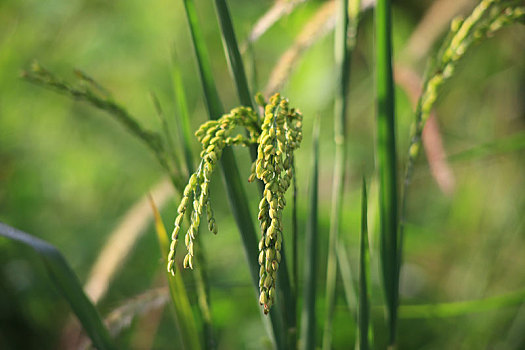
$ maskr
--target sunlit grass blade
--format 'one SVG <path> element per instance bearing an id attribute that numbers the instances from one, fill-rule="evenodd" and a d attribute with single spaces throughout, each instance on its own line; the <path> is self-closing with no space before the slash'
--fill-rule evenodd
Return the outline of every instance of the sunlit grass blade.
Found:
<path id="1" fill-rule="evenodd" d="M 230 206 L 240 233 L 252 281 L 257 293 L 259 288 L 258 240 L 249 207 L 247 198 L 232 150 L 228 148 L 223 151 L 221 162 L 221 168 Z M 202 84 L 207 108 L 210 119 L 218 119 L 223 113 L 223 108 L 221 104 L 211 70 L 211 66 L 204 41 L 197 18 L 193 1 L 185 0 L 184 4 L 189 26 Z M 270 336 L 275 345 L 279 349 L 285 348 L 285 337 L 281 316 L 274 306 L 270 312 L 271 331 Z M 263 322 L 268 322 L 265 317 Z"/>
<path id="2" fill-rule="evenodd" d="M 378 0 L 376 4 L 375 23 L 376 71 L 377 125 L 377 138 L 376 157 L 379 173 L 379 206 L 380 228 L 380 254 L 381 270 L 386 308 L 386 315 L 389 334 L 388 340 L 389 346 L 395 346 L 396 337 L 398 295 L 399 267 L 400 262 L 398 256 L 398 205 L 396 143 L 395 136 L 395 102 L 392 67 L 391 20 L 391 0 Z"/>
<path id="3" fill-rule="evenodd" d="M 346 134 L 346 117 L 347 107 L 348 85 L 350 74 L 350 58 L 347 39 L 348 33 L 348 0 L 339 0 L 337 4 L 338 21 L 336 26 L 335 41 L 335 57 L 338 68 L 338 78 L 336 90 L 334 124 L 335 162 L 333 176 L 332 199 L 330 225 L 328 248 L 328 254 L 326 278 L 326 298 L 324 327 L 322 349 L 327 350 L 331 349 L 332 337 L 332 324 L 335 307 L 336 293 L 337 259 L 337 244 L 340 227 L 340 219 L 342 208 L 344 189 L 344 183 L 346 164 L 346 145 L 345 140 Z"/>
<path id="4" fill-rule="evenodd" d="M 108 331 L 102 321 L 98 312 L 90 300 L 87 298 L 77 277 L 61 253 L 51 244 L 26 233 L 11 227 L 3 223 L 0 223 L 0 235 L 7 238 L 24 244 L 34 249 L 42 259 L 45 267 L 53 283 L 69 304 L 81 323 L 87 334 L 97 348 L 102 350 L 109 349 L 116 349 L 111 340 Z"/>
<path id="5" fill-rule="evenodd" d="M 359 272 L 358 289 L 359 293 L 358 302 L 358 350 L 368 350 L 370 347 L 369 336 L 371 328 L 370 327 L 370 299 L 369 292 L 370 280 L 368 231 L 367 199 L 366 182 L 363 177 L 362 192 L 361 221 L 359 256 Z"/>
<path id="6" fill-rule="evenodd" d="M 189 300 L 186 291 L 180 272 L 176 266 L 177 272 L 173 277 L 170 273 L 166 273 L 168 280 L 168 284 L 176 323 L 181 339 L 182 344 L 185 349 L 201 349 L 202 347 Z M 150 196 L 150 204 L 154 214 L 155 228 L 160 248 L 161 254 L 164 260 L 164 267 L 167 263 L 167 258 L 169 250 L 169 242 L 168 235 L 157 208 L 152 198 Z"/>
<path id="7" fill-rule="evenodd" d="M 308 222 L 306 227 L 304 265 L 303 302 L 301 321 L 300 344 L 300 349 L 307 350 L 307 349 L 314 350 L 316 343 L 316 300 L 318 257 L 318 194 L 318 181 L 319 138 L 320 120 L 318 117 L 314 126 L 312 168 L 310 176 L 310 190 Z"/>

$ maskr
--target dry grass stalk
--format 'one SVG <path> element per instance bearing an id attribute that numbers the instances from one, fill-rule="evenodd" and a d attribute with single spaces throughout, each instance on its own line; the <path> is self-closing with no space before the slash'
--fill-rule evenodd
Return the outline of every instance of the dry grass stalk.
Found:
<path id="1" fill-rule="evenodd" d="M 268 82 L 264 91 L 264 95 L 268 96 L 281 89 L 288 79 L 299 58 L 308 48 L 322 37 L 330 32 L 335 27 L 335 11 L 336 7 L 334 1 L 330 1 L 323 4 L 313 17 L 303 29 L 292 46 L 282 55 L 272 71 Z"/>
<path id="2" fill-rule="evenodd" d="M 107 291 L 112 279 L 125 260 L 135 243 L 145 231 L 152 219 L 152 214 L 147 195 L 145 195 L 127 212 L 113 232 L 109 236 L 107 242 L 103 248 L 91 270 L 88 280 L 84 287 L 87 295 L 94 303 L 100 301 Z M 171 182 L 167 177 L 154 186 L 151 192 L 157 206 L 161 209 L 174 194 Z"/>
<path id="3" fill-rule="evenodd" d="M 306 1 L 307 0 L 277 0 L 274 4 L 256 23 L 253 27 L 246 41 L 243 45 L 243 51 L 245 51 L 246 47 L 257 40 L 270 28 L 278 21 L 284 16 L 292 12 L 297 6 Z"/>

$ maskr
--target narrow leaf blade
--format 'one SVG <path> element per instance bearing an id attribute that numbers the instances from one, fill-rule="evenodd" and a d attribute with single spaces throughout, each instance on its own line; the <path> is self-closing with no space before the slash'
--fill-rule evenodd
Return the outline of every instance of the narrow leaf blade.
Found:
<path id="1" fill-rule="evenodd" d="M 22 243 L 34 249 L 42 259 L 50 277 L 56 287 L 69 304 L 95 346 L 99 349 L 116 349 L 111 340 L 108 331 L 103 322 L 97 310 L 85 294 L 77 277 L 59 250 L 47 242 L 0 222 L 0 235 L 12 240 Z"/>

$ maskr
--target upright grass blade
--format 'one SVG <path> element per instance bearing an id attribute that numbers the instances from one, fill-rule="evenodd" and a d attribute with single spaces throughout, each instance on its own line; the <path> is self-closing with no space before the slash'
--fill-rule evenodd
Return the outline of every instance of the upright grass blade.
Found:
<path id="1" fill-rule="evenodd" d="M 70 267 L 61 253 L 52 245 L 40 239 L 0 222 L 0 235 L 7 238 L 24 244 L 34 249 L 42 259 L 49 276 L 59 291 L 69 304 L 81 323 L 93 343 L 97 348 L 102 350 L 111 349 L 116 349 L 111 340 L 108 331 L 102 321 L 99 314 L 94 306 L 86 296 L 77 277 Z"/>
<path id="2" fill-rule="evenodd" d="M 188 170 L 188 176 L 194 172 L 193 154 L 191 144 L 191 140 L 193 136 L 191 129 L 186 96 L 180 68 L 174 56 L 172 62 L 172 81 L 178 113 L 176 118 L 175 118 L 179 135 L 183 145 L 185 162 Z"/>
<path id="3" fill-rule="evenodd" d="M 395 103 L 392 68 L 391 25 L 391 0 L 378 0 L 376 4 L 375 22 L 376 36 L 375 42 L 376 50 L 376 72 L 377 124 L 377 136 L 376 159 L 379 170 L 379 205 L 380 227 L 380 255 L 382 279 L 386 304 L 386 315 L 389 334 L 388 346 L 395 346 L 396 336 L 399 270 L 398 247 L 398 206 L 396 145 L 395 134 Z"/>
<path id="4" fill-rule="evenodd" d="M 155 93 L 151 91 L 150 95 L 158 117 L 161 124 L 162 132 L 164 137 L 165 151 L 169 159 L 173 163 L 172 166 L 177 169 L 183 169 L 181 162 L 177 153 L 176 154 L 177 149 L 176 149 L 167 119 L 163 111 L 161 106 L 160 101 Z"/>
<path id="5" fill-rule="evenodd" d="M 357 321 L 358 307 L 358 297 L 357 292 L 355 287 L 349 260 L 346 249 L 344 246 L 343 240 L 340 237 L 337 243 L 337 256 L 338 266 L 340 270 L 344 293 L 347 305 L 350 313 L 353 319 Z"/>
<path id="6" fill-rule="evenodd" d="M 168 282 L 176 324 L 180 335 L 182 344 L 184 349 L 201 349 L 202 347 L 189 300 L 185 288 L 181 273 L 177 273 L 173 276 L 169 273 L 167 273 Z M 152 198 L 150 196 L 150 204 L 154 214 L 155 226 L 161 254 L 164 260 L 164 265 L 168 264 L 166 260 L 169 250 L 169 240 L 166 230 L 156 206 Z"/>
<path id="7" fill-rule="evenodd" d="M 259 288 L 258 242 L 257 237 L 249 208 L 248 201 L 242 183 L 237 165 L 232 150 L 227 148 L 223 152 L 221 163 L 221 168 L 231 208 L 241 236 L 253 283 L 257 293 Z M 213 76 L 211 72 L 211 66 L 196 14 L 193 0 L 184 0 L 184 4 L 198 65 L 207 108 L 210 119 L 218 119 L 223 113 L 223 108 L 219 98 Z M 273 308 L 270 312 L 271 331 L 270 336 L 277 349 L 285 349 L 285 339 L 284 330 L 279 312 L 274 311 L 278 308 Z"/>
<path id="8" fill-rule="evenodd" d="M 358 350 L 368 350 L 370 347 L 369 339 L 370 325 L 370 298 L 368 289 L 369 283 L 369 257 L 368 228 L 367 201 L 366 182 L 363 177 L 362 190 L 361 225 L 359 256 L 359 289 L 358 306 L 358 338 Z"/>
<path id="9" fill-rule="evenodd" d="M 251 96 L 242 59 L 239 50 L 228 7 L 225 0 L 215 0 L 214 2 L 221 31 L 223 44 L 230 71 L 234 81 L 239 99 L 241 104 L 255 110 Z M 290 347 L 295 348 L 296 330 L 296 316 L 295 297 L 291 286 L 285 251 L 283 242 L 283 247 L 281 251 L 281 256 L 280 269 L 278 275 L 278 284 L 277 288 L 281 295 L 284 304 L 283 313 L 283 318 L 288 329 L 288 338 Z M 252 145 L 250 149 L 252 157 L 252 161 L 256 161 L 257 155 L 256 145 Z"/>
<path id="10" fill-rule="evenodd" d="M 231 75 L 234 79 L 239 99 L 242 105 L 253 108 L 252 98 L 248 84 L 242 59 L 239 50 L 237 41 L 233 27 L 230 14 L 225 0 L 214 0 L 217 16 L 220 26 L 223 44 Z"/>
<path id="11" fill-rule="evenodd" d="M 318 237 L 318 169 L 319 147 L 319 135 L 320 123 L 318 117 L 314 128 L 313 145 L 313 160 L 311 174 L 309 207 L 309 211 L 305 242 L 305 255 L 303 293 L 303 302 L 301 323 L 300 344 L 300 349 L 305 350 L 311 350 L 315 349 L 316 339 L 315 340 L 316 328 L 316 292 L 318 260 L 317 235 Z"/>
<path id="12" fill-rule="evenodd" d="M 337 243 L 340 226 L 340 219 L 343 199 L 346 162 L 346 145 L 345 141 L 346 133 L 346 125 L 347 97 L 350 66 L 350 57 L 347 44 L 348 24 L 348 0 L 339 0 L 338 21 L 336 26 L 335 45 L 335 56 L 339 71 L 339 76 L 337 90 L 337 94 L 335 100 L 334 132 L 335 150 L 335 160 L 333 180 L 331 216 L 328 249 L 326 289 L 326 303 L 323 342 L 322 346 L 323 350 L 329 350 L 331 347 L 332 335 L 332 323 L 335 306 L 337 266 Z"/>

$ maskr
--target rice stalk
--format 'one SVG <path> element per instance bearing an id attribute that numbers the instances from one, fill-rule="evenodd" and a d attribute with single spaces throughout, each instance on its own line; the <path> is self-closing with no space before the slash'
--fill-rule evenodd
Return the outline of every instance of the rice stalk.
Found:
<path id="1" fill-rule="evenodd" d="M 349 25 L 349 1 L 342 0 L 337 3 L 339 7 L 337 11 L 339 15 L 335 35 L 335 59 L 339 74 L 336 91 L 334 114 L 334 132 L 335 154 L 330 225 L 326 279 L 326 305 L 322 349 L 327 350 L 331 348 L 332 336 L 332 323 L 335 306 L 336 292 L 337 260 L 337 246 L 342 208 L 344 189 L 344 182 L 346 171 L 346 137 L 347 133 L 346 126 L 346 117 L 348 105 L 347 101 L 350 70 L 351 52 L 355 45 L 355 41 L 348 42 L 348 36 L 355 37 L 359 14 L 360 0 L 352 1 L 353 16 L 351 20 L 353 24 Z"/>
<path id="2" fill-rule="evenodd" d="M 401 56 L 407 56 L 409 61 L 413 62 L 417 62 L 424 58 L 432 48 L 435 42 L 439 39 L 443 32 L 447 30 L 450 20 L 459 14 L 473 6 L 474 0 L 439 0 L 432 3 L 417 26 L 411 34 L 406 46 L 402 50 Z"/>
<path id="3" fill-rule="evenodd" d="M 516 1 L 494 0 L 482 0 L 467 18 L 463 19 L 458 18 L 452 22 L 450 32 L 441 47 L 435 61 L 428 65 L 422 91 L 416 108 L 415 119 L 410 132 L 410 142 L 408 150 L 408 157 L 403 180 L 400 230 L 398 248 L 398 259 L 402 259 L 403 240 L 408 193 L 415 162 L 420 152 L 422 135 L 424 127 L 431 114 L 434 105 L 444 84 L 453 74 L 457 64 L 464 56 L 470 47 L 486 38 L 491 36 L 500 29 L 508 25 L 525 21 L 525 7 L 519 6 Z"/>
<path id="4" fill-rule="evenodd" d="M 310 188 L 309 209 L 308 222 L 306 227 L 305 246 L 304 282 L 303 285 L 303 306 L 302 311 L 300 339 L 299 343 L 302 350 L 311 350 L 315 349 L 316 341 L 316 307 L 318 254 L 318 192 L 319 174 L 318 174 L 320 118 L 316 118 L 313 135 L 312 168 L 310 176 Z"/>
<path id="5" fill-rule="evenodd" d="M 221 35 L 230 73 L 234 80 L 237 92 L 241 105 L 255 109 L 252 99 L 252 95 L 249 88 L 243 62 L 239 50 L 236 37 L 228 8 L 225 0 L 214 0 L 215 7 L 221 31 Z"/>
<path id="6" fill-rule="evenodd" d="M 363 177 L 362 190 L 361 217 L 360 245 L 359 252 L 359 284 L 358 313 L 357 317 L 358 333 L 357 340 L 358 344 L 357 348 L 360 350 L 368 350 L 370 347 L 371 329 L 370 324 L 370 297 L 369 293 L 370 279 L 369 254 L 368 233 L 367 196 L 365 179 Z"/>
<path id="7" fill-rule="evenodd" d="M 427 160 L 433 177 L 442 192 L 449 196 L 453 193 L 455 185 L 455 177 L 451 167 L 447 162 L 446 155 L 435 111 L 432 111 L 430 116 L 423 130 L 422 136 L 422 140 Z M 399 64 L 394 66 L 394 72 L 396 84 L 400 86 L 405 91 L 413 105 L 414 109 L 416 108 L 422 82 L 419 76 L 415 71 L 408 67 Z"/>
<path id="8" fill-rule="evenodd" d="M 205 349 L 216 349 L 216 342 L 212 322 L 210 300 L 209 281 L 206 267 L 207 267 L 205 256 L 203 253 L 203 248 L 201 243 L 195 241 L 196 251 L 196 258 L 199 262 L 199 265 L 196 269 L 195 280 L 197 288 L 197 296 L 200 312 L 203 322 Z M 175 59 L 173 59 L 172 68 L 172 80 L 178 109 L 178 113 L 175 117 L 179 132 L 180 138 L 184 152 L 188 177 L 194 172 L 193 154 L 190 141 L 192 137 L 186 98 L 180 69 Z M 184 193 L 180 193 L 181 197 Z"/>
<path id="9" fill-rule="evenodd" d="M 59 78 L 36 62 L 34 62 L 30 70 L 22 72 L 22 77 L 28 81 L 44 87 L 49 88 L 66 95 L 76 100 L 87 102 L 97 108 L 105 111 L 116 119 L 120 123 L 132 134 L 142 140 L 145 144 L 155 155 L 159 163 L 167 172 L 170 176 L 174 185 L 177 189 L 182 190 L 183 186 L 183 182 L 180 172 L 169 165 L 169 158 L 166 146 L 158 133 L 144 129 L 130 113 L 122 106 L 114 101 L 112 97 L 107 95 L 107 90 L 102 88 L 90 78 L 88 80 L 87 75 L 76 73 L 80 81 L 76 84 L 69 83 Z"/>
<path id="10" fill-rule="evenodd" d="M 392 67 L 391 18 L 391 0 L 378 0 L 376 4 L 375 23 L 376 71 L 377 127 L 377 137 L 376 160 L 379 172 L 379 207 L 380 229 L 380 257 L 384 296 L 386 303 L 386 316 L 388 332 L 388 343 L 390 347 L 395 347 L 396 339 L 399 273 L 398 242 L 398 210 L 396 145 L 395 136 L 395 102 Z"/>
<path id="11" fill-rule="evenodd" d="M 259 286 L 259 270 L 257 258 L 257 238 L 249 209 L 247 197 L 241 182 L 240 175 L 233 153 L 230 149 L 225 149 L 222 155 L 221 168 L 234 218 L 239 229 L 253 284 L 258 292 Z M 184 0 L 184 5 L 198 66 L 209 118 L 211 120 L 219 118 L 223 113 L 223 108 L 218 95 L 211 69 L 210 61 L 195 10 L 194 2 L 190 0 Z M 285 339 L 281 315 L 273 310 L 270 314 L 271 329 L 267 324 L 267 320 L 263 319 L 272 341 L 278 349 L 284 349 Z"/>

